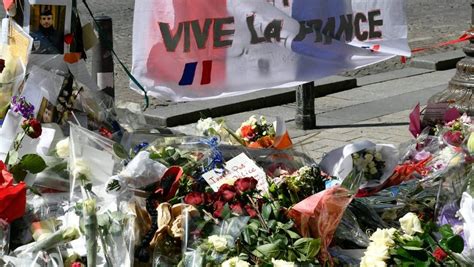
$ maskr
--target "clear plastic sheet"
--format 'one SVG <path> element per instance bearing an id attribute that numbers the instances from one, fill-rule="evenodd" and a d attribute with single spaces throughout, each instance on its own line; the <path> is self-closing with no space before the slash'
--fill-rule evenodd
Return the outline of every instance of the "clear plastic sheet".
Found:
<path id="1" fill-rule="evenodd" d="M 209 263 L 205 260 L 212 259 L 214 263 L 219 263 L 226 260 L 225 253 L 219 253 L 216 249 L 211 247 L 215 244 L 212 240 L 214 237 L 219 238 L 224 238 L 228 242 L 224 245 L 229 249 L 232 249 L 236 244 L 236 240 L 240 235 L 247 224 L 249 217 L 234 217 L 229 219 L 221 221 L 217 224 L 213 226 L 211 231 L 206 233 L 205 236 L 193 236 L 191 233 L 196 230 L 192 222 L 185 223 L 185 233 L 187 233 L 182 244 L 183 246 L 183 265 L 187 267 L 192 267 L 207 266 Z"/>

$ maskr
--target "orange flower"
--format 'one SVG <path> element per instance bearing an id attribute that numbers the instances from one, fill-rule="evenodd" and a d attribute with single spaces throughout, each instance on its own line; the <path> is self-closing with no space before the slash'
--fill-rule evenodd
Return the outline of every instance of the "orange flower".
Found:
<path id="1" fill-rule="evenodd" d="M 241 136 L 244 138 L 248 138 L 249 140 L 255 137 L 255 133 L 254 130 L 251 125 L 245 125 L 241 127 Z"/>

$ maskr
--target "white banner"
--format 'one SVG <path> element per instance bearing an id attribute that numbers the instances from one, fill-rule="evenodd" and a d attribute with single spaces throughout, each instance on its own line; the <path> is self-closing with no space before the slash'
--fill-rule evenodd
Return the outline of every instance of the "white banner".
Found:
<path id="1" fill-rule="evenodd" d="M 260 89 L 292 86 L 382 61 L 397 55 L 410 56 L 410 50 L 407 44 L 407 29 L 404 0 L 349 0 L 136 0 L 134 20 L 133 49 L 133 74 L 152 96 L 179 101 L 236 95 Z"/>

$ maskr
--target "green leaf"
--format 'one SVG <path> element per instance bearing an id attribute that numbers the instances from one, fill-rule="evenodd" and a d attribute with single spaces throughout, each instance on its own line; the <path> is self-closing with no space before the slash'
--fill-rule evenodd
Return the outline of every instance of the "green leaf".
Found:
<path id="1" fill-rule="evenodd" d="M 273 212 L 276 218 L 278 218 L 280 213 L 281 206 L 279 202 L 278 201 L 274 201 L 271 206 L 273 210 Z"/>
<path id="2" fill-rule="evenodd" d="M 308 260 L 310 258 L 314 258 L 318 253 L 320 249 L 320 239 L 308 238 L 299 238 L 293 245 L 293 246 L 296 250 L 302 254 L 307 256 Z"/>
<path id="3" fill-rule="evenodd" d="M 120 144 L 118 143 L 114 143 L 113 148 L 113 150 L 116 156 L 122 159 L 128 159 L 129 157 L 127 152 L 124 147 Z"/>
<path id="4" fill-rule="evenodd" d="M 446 225 L 440 226 L 438 232 L 439 230 L 439 232 L 443 237 L 444 238 L 448 238 L 453 236 L 454 234 L 452 230 L 450 225 L 448 224 L 444 224 Z"/>
<path id="5" fill-rule="evenodd" d="M 27 174 L 27 171 L 24 170 L 20 164 L 16 164 L 18 165 L 14 165 L 10 170 L 10 171 L 14 178 L 15 182 L 20 183 L 18 182 L 24 181 L 25 178 Z"/>
<path id="6" fill-rule="evenodd" d="M 226 203 L 223 208 L 222 211 L 221 215 L 224 220 L 229 218 L 231 215 L 231 210 L 228 203 Z"/>
<path id="7" fill-rule="evenodd" d="M 259 246 L 251 253 L 254 254 L 254 255 L 260 258 L 269 258 L 267 259 L 275 258 L 280 252 L 279 243 L 269 243 L 271 244 L 266 244 Z"/>
<path id="8" fill-rule="evenodd" d="M 301 237 L 300 235 L 295 232 L 294 232 L 290 230 L 286 230 L 286 233 L 291 237 L 289 238 L 296 239 L 297 239 Z"/>
<path id="9" fill-rule="evenodd" d="M 262 209 L 262 216 L 264 220 L 269 220 L 271 215 L 272 211 L 271 203 L 267 203 L 269 204 L 265 204 Z"/>
<path id="10" fill-rule="evenodd" d="M 460 253 L 463 251 L 464 247 L 464 243 L 463 238 L 458 235 L 456 235 L 449 238 L 446 243 L 447 247 L 452 251 L 456 253 Z"/>
<path id="11" fill-rule="evenodd" d="M 21 167 L 25 170 L 29 171 L 31 173 L 36 174 L 42 172 L 47 166 L 43 158 L 38 155 L 34 154 L 26 154 L 28 155 L 24 155 L 20 161 Z"/>

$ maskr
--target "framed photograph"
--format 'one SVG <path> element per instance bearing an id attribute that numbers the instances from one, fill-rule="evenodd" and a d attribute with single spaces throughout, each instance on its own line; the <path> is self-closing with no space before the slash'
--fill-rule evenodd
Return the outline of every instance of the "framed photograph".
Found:
<path id="1" fill-rule="evenodd" d="M 31 53 L 29 60 L 30 65 L 40 66 L 45 69 L 52 70 L 62 73 L 68 73 L 67 65 L 64 61 L 63 55 L 70 52 L 70 46 L 64 42 L 64 36 L 71 33 L 72 15 L 72 0 L 24 0 L 23 15 L 23 28 L 33 39 Z"/>
<path id="2" fill-rule="evenodd" d="M 47 98 L 43 97 L 40 107 L 38 111 L 37 118 L 41 123 L 54 123 L 58 121 L 58 113 L 56 109 L 56 106 L 51 103 Z"/>
<path id="3" fill-rule="evenodd" d="M 63 54 L 65 48 L 64 37 L 65 33 L 66 11 L 66 5 L 50 5 L 36 4 L 34 5 L 30 5 L 30 16 L 29 23 L 30 35 L 33 39 L 32 54 Z"/>

